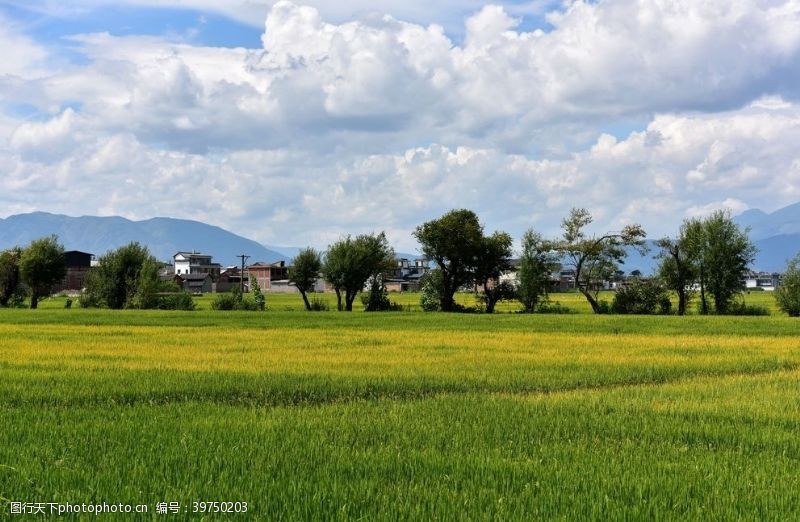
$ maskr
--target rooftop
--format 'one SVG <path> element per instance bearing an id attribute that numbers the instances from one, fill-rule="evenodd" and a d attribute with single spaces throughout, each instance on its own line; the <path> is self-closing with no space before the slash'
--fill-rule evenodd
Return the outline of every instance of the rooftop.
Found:
<path id="1" fill-rule="evenodd" d="M 185 281 L 201 281 L 211 277 L 209 274 L 180 274 L 176 276 Z"/>
<path id="2" fill-rule="evenodd" d="M 184 251 L 180 251 L 173 255 L 173 258 L 179 256 L 177 255 L 181 255 L 185 257 L 206 258 L 212 258 L 212 256 L 210 255 L 203 254 L 195 251 L 191 252 Z"/>

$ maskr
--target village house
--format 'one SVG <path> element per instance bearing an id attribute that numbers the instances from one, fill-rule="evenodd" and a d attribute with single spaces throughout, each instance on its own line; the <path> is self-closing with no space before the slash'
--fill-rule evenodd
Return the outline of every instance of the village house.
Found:
<path id="1" fill-rule="evenodd" d="M 286 264 L 284 260 L 274 262 L 270 266 L 270 277 L 271 281 L 288 280 L 289 276 L 289 272 L 290 266 Z"/>
<path id="2" fill-rule="evenodd" d="M 754 290 L 773 291 L 780 285 L 782 277 L 781 273 L 748 271 L 743 274 L 742 283 L 743 288 L 748 291 Z"/>
<path id="3" fill-rule="evenodd" d="M 171 266 L 163 268 L 159 270 L 159 279 L 163 282 L 170 282 L 174 283 L 180 287 L 182 286 L 182 280 L 174 271 Z"/>
<path id="4" fill-rule="evenodd" d="M 248 266 L 247 269 L 249 278 L 254 278 L 257 282 L 260 289 L 264 292 L 270 291 L 273 271 L 273 265 L 265 262 L 258 262 Z M 286 277 L 288 279 L 288 273 Z"/>
<path id="5" fill-rule="evenodd" d="M 397 260 L 397 265 L 393 272 L 384 281 L 387 291 L 392 292 L 419 291 L 421 284 L 421 279 L 430 269 L 428 260 L 420 258 L 411 263 L 407 258 L 401 258 Z"/>
<path id="6" fill-rule="evenodd" d="M 571 269 L 561 270 L 551 273 L 550 284 L 551 282 L 551 291 L 556 292 L 562 292 L 571 290 L 576 288 L 576 282 L 575 271 Z"/>
<path id="7" fill-rule="evenodd" d="M 214 283 L 213 290 L 215 292 L 228 292 L 234 289 L 233 288 L 242 286 L 242 276 L 240 267 L 234 266 L 230 266 L 222 270 L 219 276 Z M 248 281 L 246 275 L 245 278 L 245 290 L 246 292 Z"/>
<path id="8" fill-rule="evenodd" d="M 64 252 L 66 271 L 65 276 L 61 282 L 53 288 L 53 293 L 68 292 L 79 292 L 84 288 L 87 276 L 93 266 L 96 266 L 97 261 L 95 255 L 88 253 L 74 250 Z"/>
<path id="9" fill-rule="evenodd" d="M 549 280 L 550 282 L 549 292 L 565 292 L 576 288 L 575 271 L 571 269 L 564 269 L 551 272 Z M 507 282 L 515 286 L 517 283 L 517 274 L 519 267 L 519 259 L 512 259 L 510 263 L 511 269 L 500 276 L 499 280 L 502 282 Z"/>
<path id="10" fill-rule="evenodd" d="M 163 268 L 160 272 L 161 280 L 173 280 L 182 290 L 194 294 L 210 293 L 216 290 L 216 286 L 221 272 L 221 264 L 212 262 L 212 256 L 193 251 L 194 252 L 178 252 L 173 257 L 173 265 Z"/>
<path id="11" fill-rule="evenodd" d="M 191 274 L 175 275 L 175 282 L 186 292 L 193 294 L 198 294 L 211 293 L 213 290 L 213 282 L 210 274 L 197 273 Z"/>
<path id="12" fill-rule="evenodd" d="M 291 267 L 283 260 L 272 263 L 258 262 L 247 267 L 249 274 L 257 280 L 262 291 L 274 293 L 296 293 L 298 291 L 294 284 L 289 281 L 289 272 Z M 329 290 L 327 284 L 322 277 L 318 277 L 313 288 L 312 292 L 324 292 Z"/>
<path id="13" fill-rule="evenodd" d="M 218 263 L 212 263 L 212 255 L 207 255 L 196 252 L 178 252 L 173 257 L 174 274 L 182 276 L 184 275 L 209 274 L 214 282 L 219 277 L 221 270 L 221 265 Z"/>

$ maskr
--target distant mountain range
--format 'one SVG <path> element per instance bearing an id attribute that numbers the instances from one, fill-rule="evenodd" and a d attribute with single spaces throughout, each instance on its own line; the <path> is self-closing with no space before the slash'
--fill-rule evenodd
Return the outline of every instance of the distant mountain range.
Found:
<path id="1" fill-rule="evenodd" d="M 796 203 L 770 213 L 766 213 L 757 209 L 748 210 L 735 217 L 735 221 L 739 224 L 750 228 L 750 236 L 759 250 L 754 266 L 760 270 L 781 272 L 786 268 L 786 261 L 800 253 L 800 203 Z"/>
<path id="2" fill-rule="evenodd" d="M 137 241 L 148 247 L 155 257 L 163 261 L 171 261 L 175 252 L 196 250 L 214 256 L 214 261 L 226 266 L 237 265 L 239 261 L 236 256 L 241 253 L 251 256 L 248 262 L 270 262 L 292 259 L 297 249 L 290 248 L 285 251 L 266 246 L 218 227 L 195 221 L 169 218 L 156 218 L 140 221 L 134 221 L 119 217 L 94 217 L 90 216 L 72 217 L 41 212 L 16 215 L 0 220 L 0 250 L 17 245 L 23 246 L 36 238 L 56 233 L 67 250 L 78 250 L 99 255 L 133 241 Z"/>
<path id="3" fill-rule="evenodd" d="M 248 263 L 261 262 L 290 261 L 302 248 L 264 245 L 215 226 L 196 221 L 170 218 L 156 218 L 139 221 L 134 221 L 120 217 L 97 217 L 91 216 L 73 217 L 42 212 L 14 215 L 0 220 L 0 250 L 16 246 L 24 246 L 34 239 L 55 233 L 67 250 L 78 250 L 98 255 L 135 241 L 147 246 L 152 254 L 161 261 L 171 261 L 177 251 L 196 251 L 212 255 L 215 261 L 225 266 L 236 266 L 241 262 L 236 256 L 240 254 L 250 255 Z M 415 254 L 397 253 L 398 257 L 413 259 L 420 256 Z"/>
<path id="4" fill-rule="evenodd" d="M 33 212 L 0 219 L 0 250 L 17 245 L 24 246 L 33 239 L 56 233 L 67 250 L 79 250 L 99 255 L 133 241 L 143 243 L 159 260 L 170 261 L 176 252 L 195 250 L 212 255 L 215 261 L 227 266 L 238 264 L 237 254 L 251 255 L 249 262 L 290 260 L 299 252 L 299 247 L 279 247 L 261 244 L 218 227 L 196 221 L 170 218 L 156 218 L 139 221 L 134 221 L 119 217 L 72 217 L 42 212 Z M 800 252 L 800 202 L 769 213 L 752 208 L 733 218 L 739 225 L 750 228 L 750 236 L 759 250 L 753 268 L 766 271 L 783 271 L 786 261 Z M 651 251 L 643 256 L 632 251 L 622 268 L 627 272 L 637 269 L 648 275 L 655 270 L 658 262 L 654 257 L 657 251 L 650 240 Z M 419 254 L 397 253 L 398 257 L 413 259 Z"/>

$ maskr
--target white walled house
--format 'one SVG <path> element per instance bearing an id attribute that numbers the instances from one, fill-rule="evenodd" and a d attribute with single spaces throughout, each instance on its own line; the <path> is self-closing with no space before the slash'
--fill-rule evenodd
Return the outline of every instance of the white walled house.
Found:
<path id="1" fill-rule="evenodd" d="M 212 255 L 207 255 L 196 252 L 178 252 L 173 257 L 174 274 L 180 276 L 187 275 L 206 274 L 210 275 L 212 279 L 216 281 L 220 274 L 221 266 L 219 263 L 212 263 Z"/>
<path id="2" fill-rule="evenodd" d="M 780 284 L 782 278 L 780 273 L 760 272 L 755 272 L 751 271 L 744 274 L 743 279 L 743 287 L 747 290 L 758 289 L 766 291 L 774 291 Z"/>

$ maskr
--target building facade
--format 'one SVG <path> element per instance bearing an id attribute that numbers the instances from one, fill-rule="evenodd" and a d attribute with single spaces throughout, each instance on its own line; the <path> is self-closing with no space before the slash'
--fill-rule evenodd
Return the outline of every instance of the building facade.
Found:
<path id="1" fill-rule="evenodd" d="M 202 294 L 212 292 L 213 288 L 213 284 L 211 276 L 208 274 L 203 274 L 197 273 L 195 274 L 191 274 L 175 275 L 175 282 L 185 291 L 192 294 Z"/>
<path id="2" fill-rule="evenodd" d="M 428 260 L 423 258 L 415 259 L 413 262 L 405 258 L 398 258 L 395 270 L 385 279 L 385 285 L 388 292 L 420 291 L 422 277 L 431 270 Z"/>
<path id="3" fill-rule="evenodd" d="M 756 272 L 750 271 L 744 274 L 742 284 L 744 289 L 748 291 L 753 290 L 773 291 L 780 285 L 782 277 L 781 273 L 763 272 Z"/>
<path id="4" fill-rule="evenodd" d="M 66 269 L 66 273 L 64 279 L 52 289 L 54 293 L 67 292 L 80 292 L 85 286 L 86 278 L 91 269 L 96 263 L 96 257 L 92 254 L 79 251 L 66 251 L 64 254 Z"/>
<path id="5" fill-rule="evenodd" d="M 261 290 L 265 292 L 271 290 L 272 273 L 273 275 L 272 265 L 264 262 L 257 262 L 247 267 L 248 274 L 248 278 L 254 278 L 257 282 Z"/>
<path id="6" fill-rule="evenodd" d="M 175 274 L 181 276 L 186 275 L 207 274 L 211 276 L 212 280 L 216 280 L 219 276 L 221 271 L 221 265 L 218 263 L 212 263 L 212 255 L 207 255 L 196 252 L 178 252 L 173 257 L 173 263 Z"/>

